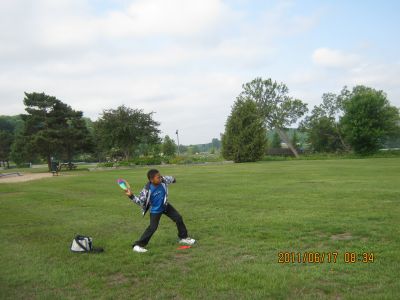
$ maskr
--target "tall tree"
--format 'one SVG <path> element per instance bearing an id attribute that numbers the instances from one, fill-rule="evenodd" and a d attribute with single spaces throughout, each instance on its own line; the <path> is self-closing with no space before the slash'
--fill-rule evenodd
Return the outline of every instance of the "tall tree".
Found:
<path id="1" fill-rule="evenodd" d="M 315 115 L 306 120 L 307 123 L 303 123 L 301 129 L 307 132 L 307 140 L 311 145 L 311 149 L 316 152 L 334 152 L 339 151 L 344 149 L 341 141 L 339 137 L 333 120 L 327 116 L 323 116 L 315 117 Z"/>
<path id="2" fill-rule="evenodd" d="M 0 116 L 0 166 L 3 164 L 4 167 L 9 168 L 9 161 L 11 158 L 11 152 L 12 146 L 16 132 L 18 132 L 23 124 L 23 122 L 20 116 Z"/>
<path id="3" fill-rule="evenodd" d="M 66 120 L 66 125 L 63 131 L 63 143 L 65 156 L 69 163 L 72 161 L 74 155 L 78 153 L 88 152 L 92 152 L 94 148 L 94 144 L 92 136 L 87 126 L 88 122 L 83 117 L 83 112 L 79 111 L 70 110 L 69 115 Z"/>
<path id="4" fill-rule="evenodd" d="M 162 144 L 160 143 L 150 144 L 146 143 L 142 143 L 138 145 L 135 150 L 135 155 L 138 156 L 142 155 L 147 156 L 159 156 L 162 151 Z"/>
<path id="5" fill-rule="evenodd" d="M 20 134 L 16 134 L 14 141 L 11 147 L 11 160 L 17 164 L 17 166 L 21 166 L 25 163 L 29 162 L 33 162 L 39 159 L 39 154 L 33 149 L 35 149 L 35 145 L 33 144 L 33 140 L 28 136 L 24 135 L 23 132 L 18 133 Z"/>
<path id="6" fill-rule="evenodd" d="M 265 125 L 262 116 L 259 111 L 256 104 L 253 100 L 249 99 L 238 98 L 235 103 L 225 125 L 225 131 L 222 137 L 222 154 L 224 158 L 232 160 L 236 162 L 247 162 L 259 160 L 265 154 L 266 142 Z"/>
<path id="7" fill-rule="evenodd" d="M 268 129 L 275 129 L 278 133 L 283 141 L 287 144 L 297 158 L 298 154 L 295 148 L 292 144 L 284 129 L 294 123 L 308 111 L 307 104 L 303 103 L 301 100 L 292 98 L 288 95 L 289 91 L 286 85 L 282 83 L 278 83 L 270 79 L 264 80 L 261 78 L 257 78 L 243 85 L 243 90 L 238 97 L 238 99 L 244 99 L 248 98 L 255 101 L 262 115 Z"/>
<path id="8" fill-rule="evenodd" d="M 383 91 L 379 91 L 365 86 L 356 86 L 343 101 L 344 116 L 340 120 L 346 138 L 353 148 L 356 153 L 365 154 L 376 152 L 384 143 L 387 138 L 396 134 L 399 132 L 399 109 L 390 105 L 386 95 Z"/>
<path id="9" fill-rule="evenodd" d="M 11 146 L 13 142 L 14 138 L 13 133 L 5 130 L 0 130 L 0 167 L 1 167 L 3 163 L 3 166 L 9 168 L 9 163 L 11 150 Z"/>
<path id="10" fill-rule="evenodd" d="M 24 103 L 27 114 L 21 115 L 24 122 L 24 126 L 15 143 L 15 147 L 13 147 L 13 157 L 17 160 L 22 160 L 32 158 L 36 153 L 46 159 L 50 171 L 51 169 L 51 156 L 62 157 L 67 151 L 67 156 L 71 157 L 73 153 L 83 147 L 81 141 L 86 138 L 87 131 L 86 127 L 82 126 L 82 113 L 74 111 L 71 107 L 57 99 L 56 97 L 47 95 L 43 93 L 25 93 Z"/>
<path id="11" fill-rule="evenodd" d="M 136 147 L 140 144 L 155 144 L 159 143 L 158 133 L 161 131 L 157 128 L 160 124 L 153 119 L 153 113 L 144 113 L 143 110 L 129 108 L 124 105 L 114 109 L 103 110 L 102 116 L 95 124 L 95 135 L 101 147 L 106 151 L 110 151 L 112 148 L 119 149 L 123 152 L 125 159 L 129 159 L 132 155 Z"/>
<path id="12" fill-rule="evenodd" d="M 163 154 L 167 156 L 175 156 L 177 150 L 177 146 L 173 140 L 167 135 L 166 135 L 163 142 L 162 147 Z"/>
<path id="13" fill-rule="evenodd" d="M 349 92 L 345 86 L 339 95 L 332 93 L 326 93 L 322 95 L 322 103 L 319 105 L 314 107 L 310 115 L 305 118 L 300 124 L 301 130 L 308 133 L 308 141 L 311 145 L 312 149 L 317 152 L 333 152 L 345 150 L 350 150 L 350 146 L 344 139 L 342 129 L 339 122 L 340 117 L 343 115 L 343 101 L 348 97 Z"/>
<path id="14" fill-rule="evenodd" d="M 70 110 L 68 106 L 52 96 L 49 96 L 43 93 L 25 93 L 24 103 L 28 114 L 22 115 L 23 120 L 25 121 L 23 133 L 21 139 L 27 142 L 26 146 L 31 148 L 27 152 L 33 151 L 44 157 L 46 160 L 50 171 L 51 169 L 51 156 L 62 153 L 63 149 L 62 148 L 63 143 L 62 130 L 66 124 L 66 119 Z"/>

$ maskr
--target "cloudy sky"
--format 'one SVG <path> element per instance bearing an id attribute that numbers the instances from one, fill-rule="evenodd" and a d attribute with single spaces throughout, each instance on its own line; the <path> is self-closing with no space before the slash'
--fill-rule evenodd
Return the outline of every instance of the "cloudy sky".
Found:
<path id="1" fill-rule="evenodd" d="M 286 83 L 291 95 L 307 102 L 310 108 L 319 103 L 323 92 L 339 92 L 342 87 L 363 84 L 385 91 L 393 105 L 400 106 L 400 53 L 399 22 L 400 1 L 371 1 L 363 0 L 341 1 L 316 1 L 170 0 L 0 0 L 0 115 L 14 115 L 24 112 L 23 100 L 24 92 L 43 92 L 56 97 L 93 120 L 98 118 L 103 109 L 114 108 L 122 104 L 148 112 L 155 111 L 154 118 L 161 123 L 162 134 L 173 136 L 176 129 L 180 129 L 180 140 L 182 144 L 206 143 L 223 132 L 225 122 L 236 96 L 240 93 L 242 84 L 259 76 Z"/>

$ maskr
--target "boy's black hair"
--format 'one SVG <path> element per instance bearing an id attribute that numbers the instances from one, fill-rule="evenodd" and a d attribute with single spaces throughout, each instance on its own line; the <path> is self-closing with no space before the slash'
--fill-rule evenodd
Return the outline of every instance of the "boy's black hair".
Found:
<path id="1" fill-rule="evenodd" d="M 160 172 L 156 169 L 151 169 L 147 172 L 147 176 L 148 180 L 149 180 L 153 179 L 155 175 L 159 173 Z"/>

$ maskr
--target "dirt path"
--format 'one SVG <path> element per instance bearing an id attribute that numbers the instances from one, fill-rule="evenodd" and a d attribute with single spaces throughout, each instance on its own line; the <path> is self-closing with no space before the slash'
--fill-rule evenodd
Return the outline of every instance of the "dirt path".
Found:
<path id="1" fill-rule="evenodd" d="M 6 183 L 21 182 L 35 180 L 43 178 L 51 177 L 53 176 L 52 173 L 19 173 L 23 176 L 17 176 L 19 175 L 14 176 L 10 176 L 0 177 L 0 183 Z"/>

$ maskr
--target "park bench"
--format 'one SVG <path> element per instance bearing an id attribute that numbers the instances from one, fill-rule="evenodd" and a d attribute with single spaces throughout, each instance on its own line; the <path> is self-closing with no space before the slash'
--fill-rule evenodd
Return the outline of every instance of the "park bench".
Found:
<path id="1" fill-rule="evenodd" d="M 65 169 L 69 170 L 73 170 L 77 168 L 77 165 L 73 163 L 69 162 L 68 163 L 64 163 L 60 164 L 60 170 L 64 168 Z"/>
<path id="2" fill-rule="evenodd" d="M 51 165 L 51 171 L 53 174 L 53 176 L 56 175 L 63 169 L 69 170 L 73 170 L 77 168 L 77 165 L 73 163 L 70 162 L 66 163 L 61 163 L 54 161 L 53 161 Z"/>

